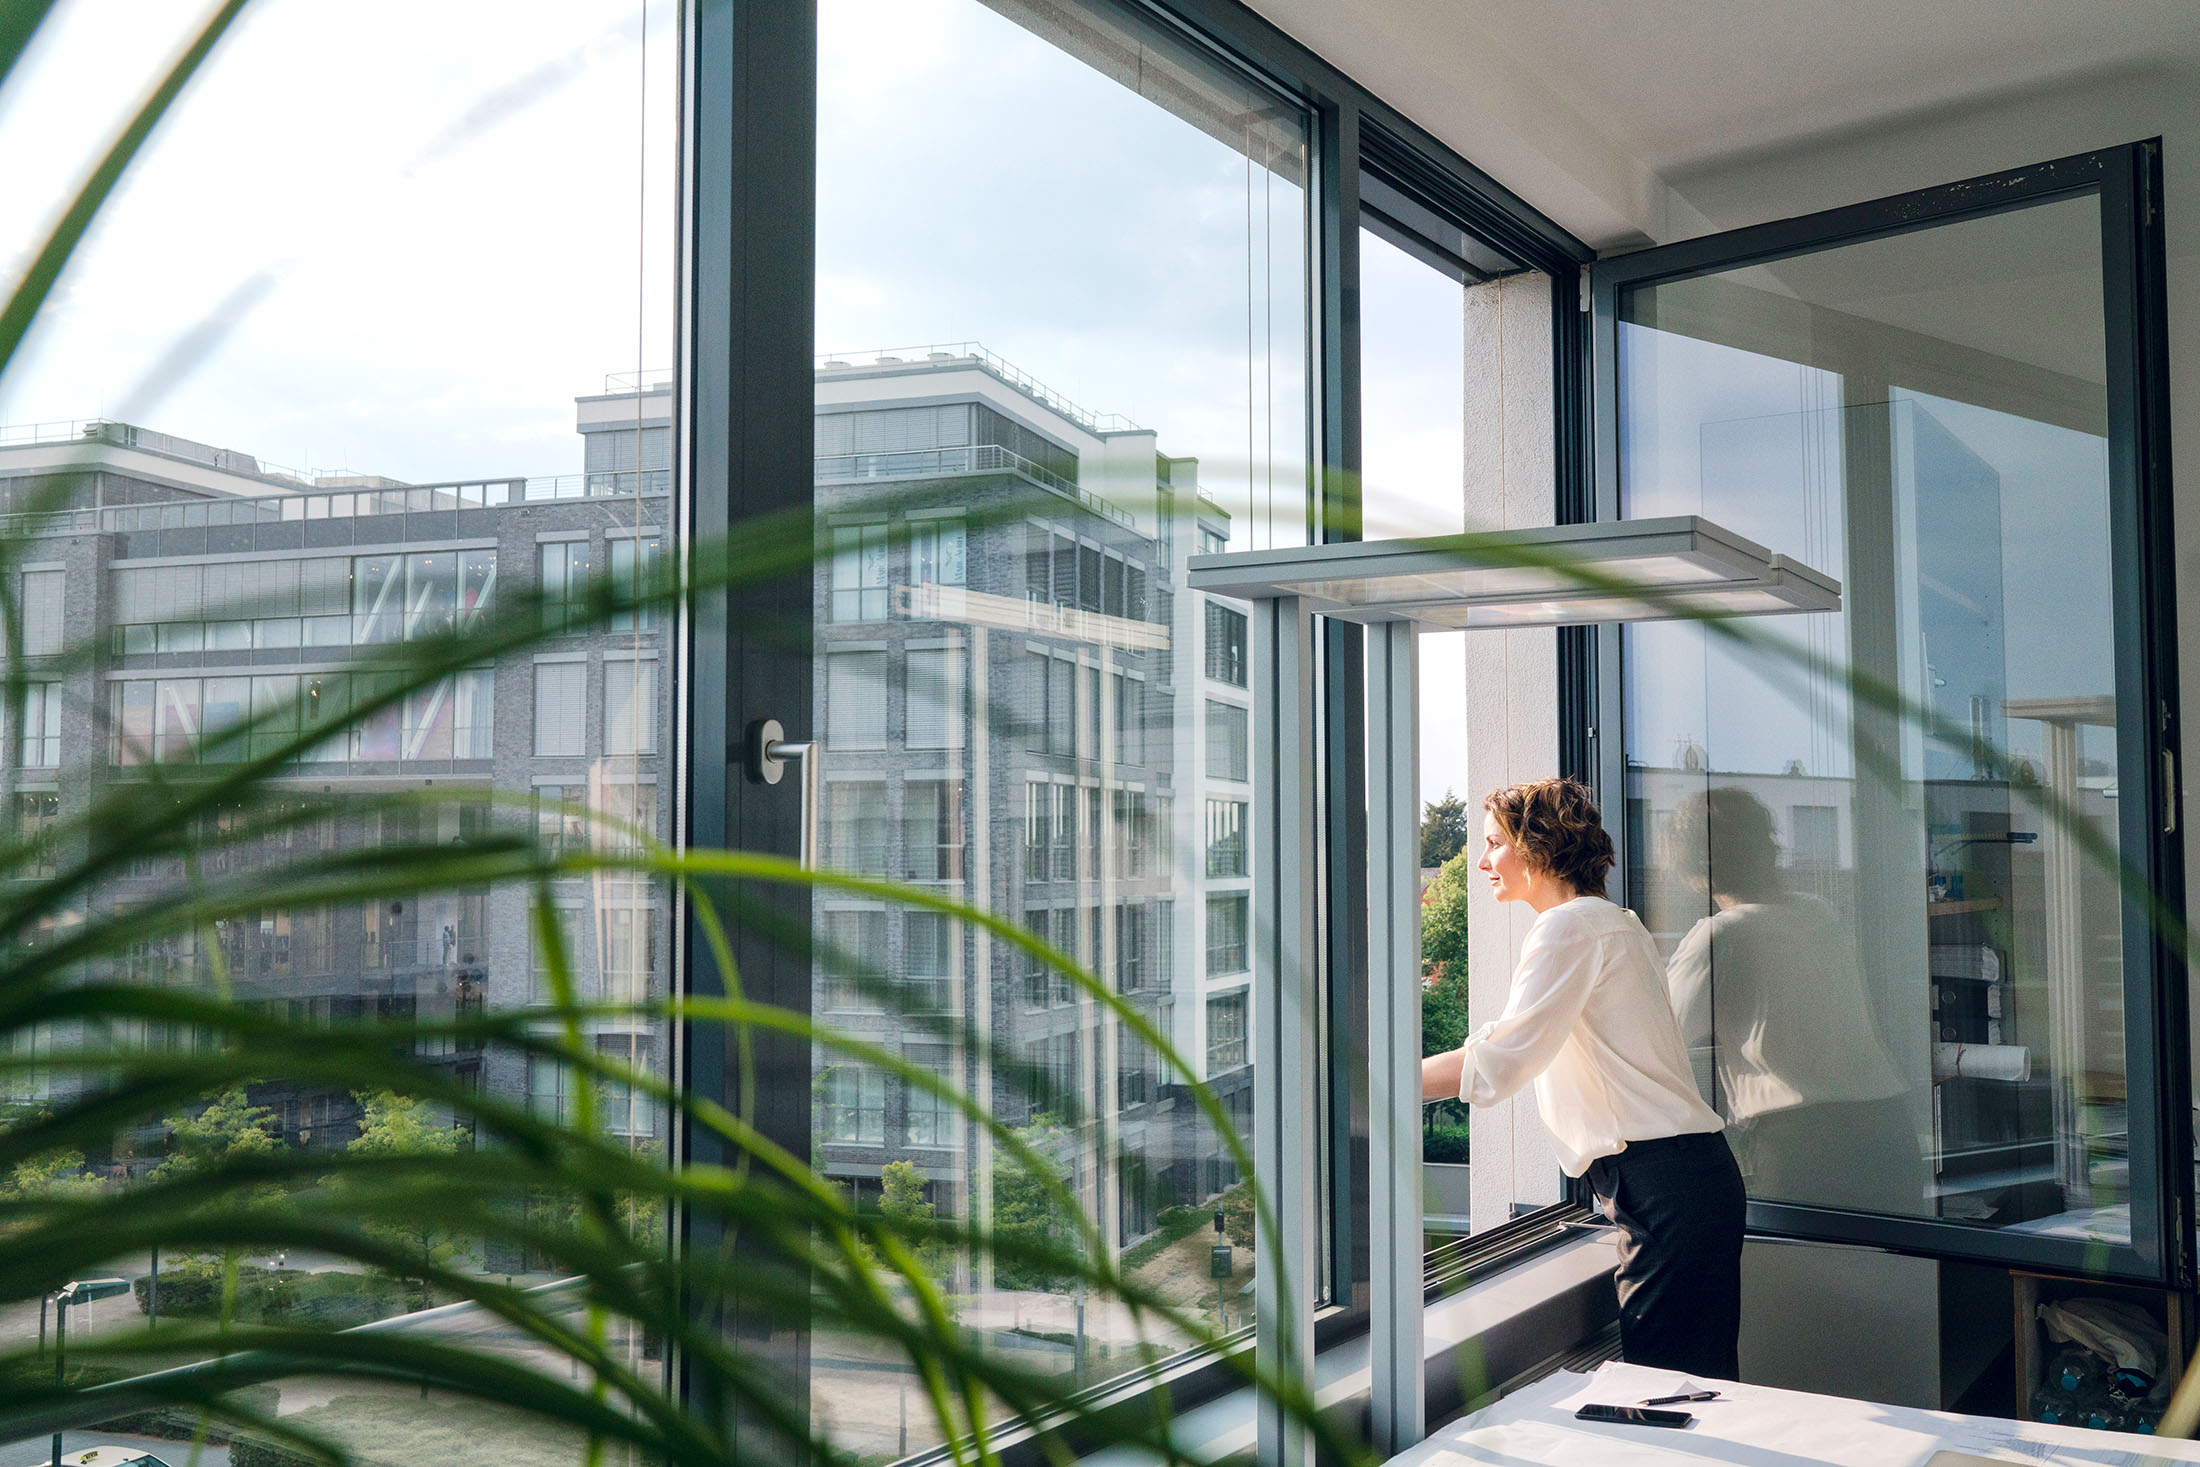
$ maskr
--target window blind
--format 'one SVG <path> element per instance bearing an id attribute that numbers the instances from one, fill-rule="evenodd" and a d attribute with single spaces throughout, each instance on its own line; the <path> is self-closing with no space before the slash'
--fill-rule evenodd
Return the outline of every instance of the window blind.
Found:
<path id="1" fill-rule="evenodd" d="M 25 572 L 20 580 L 22 649 L 26 656 L 54 655 L 63 650 L 65 571 Z"/>
<path id="2" fill-rule="evenodd" d="M 907 747 L 914 749 L 944 749 L 962 746 L 962 720 L 959 653 L 953 649 L 921 649 L 908 653 L 908 714 Z"/>
<path id="3" fill-rule="evenodd" d="M 609 754 L 645 754 L 657 751 L 654 689 L 656 662 L 639 659 L 607 659 L 604 664 L 606 722 L 605 747 Z"/>
<path id="4" fill-rule="evenodd" d="M 874 651 L 830 653 L 828 660 L 828 743 L 834 749 L 867 749 L 884 747 L 886 734 L 886 653 Z"/>
<path id="5" fill-rule="evenodd" d="M 537 755 L 579 755 L 585 751 L 585 709 L 586 663 L 538 663 L 535 668 L 535 751 Z"/>

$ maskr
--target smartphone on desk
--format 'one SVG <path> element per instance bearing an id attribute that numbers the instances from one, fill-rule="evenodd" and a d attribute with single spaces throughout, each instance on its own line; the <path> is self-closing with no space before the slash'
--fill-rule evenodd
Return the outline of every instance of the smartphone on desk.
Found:
<path id="1" fill-rule="evenodd" d="M 1633 1406 L 1594 1404 L 1585 1404 L 1574 1412 L 1576 1419 L 1634 1425 L 1679 1428 L 1685 1427 L 1694 1419 L 1689 1412 Z"/>

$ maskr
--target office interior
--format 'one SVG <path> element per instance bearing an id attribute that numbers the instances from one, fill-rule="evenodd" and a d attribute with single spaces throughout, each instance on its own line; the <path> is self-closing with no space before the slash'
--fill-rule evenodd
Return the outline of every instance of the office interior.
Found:
<path id="1" fill-rule="evenodd" d="M 796 912 L 817 951 L 736 926 L 728 953 L 754 990 L 963 1088 L 1053 1157 L 1098 1247 L 1228 1342 L 1200 1345 L 999 1259 L 937 1265 L 971 1331 L 1134 1413 L 1162 1396 L 1190 1455 L 1305 1467 L 1330 1453 L 1222 1357 L 1254 1357 L 1387 1461 L 1496 1421 L 1522 1460 L 1593 1461 L 1617 1438 L 1506 1424 L 1506 1401 L 1556 1417 L 1618 1353 L 1611 1235 L 1554 1154 L 1531 1100 L 1424 1107 L 1399 1072 L 1501 1010 L 1528 920 L 1472 872 L 1486 790 L 1562 773 L 1594 788 L 1619 857 L 1609 890 L 1656 938 L 1690 1058 L 1749 1184 L 1740 1384 L 1788 1424 L 1884 1406 L 1925 1456 L 2022 1421 L 2119 1437 L 2158 1431 L 2196 1343 L 2194 1022 L 2187 999 L 2185 661 L 2200 641 L 2182 482 L 2200 484 L 2200 13 L 2182 3 L 1530 4 L 1517 0 L 660 0 L 334 17 L 271 0 L 247 7 L 142 158 L 0 387 L 0 497 L 35 549 L 16 567 L 30 687 L 2 771 L 19 833 L 197 749 L 225 721 L 335 687 L 368 650 L 463 625 L 508 586 L 565 606 L 747 525 L 800 523 L 815 555 L 765 592 L 561 630 L 320 745 L 296 778 L 391 793 L 435 783 L 545 802 L 540 838 L 586 845 L 559 801 L 695 850 L 724 846 L 918 886 L 1030 933 L 1101 977 L 1111 1007 L 972 925 L 868 891 L 822 889 Z M 255 1002 L 460 1016 L 555 1003 L 530 892 L 485 891 L 357 924 L 286 916 L 221 947 Z M 941 1219 L 1007 1216 L 997 1143 L 914 1080 L 789 1041 L 763 1050 L 768 1136 L 865 1207 L 912 1199 Z M 187 33 L 148 15 L 116 56 L 86 3 L 59 6 L 0 94 L 0 136 L 37 154 L 6 243 L 27 258 L 64 186 Z M 949 1459 L 920 1381 L 824 1323 L 775 1331 L 766 1352 L 825 1437 L 869 1463 Z M 595 994 L 642 999 L 703 990 L 720 960 L 663 890 L 599 877 L 549 894 Z M 736 1083 L 728 1043 L 657 1016 L 593 1029 L 595 1050 L 682 1086 Z M 342 1148 L 370 1122 L 362 1100 L 298 1086 L 252 1091 L 281 1146 Z M 478 1092 L 569 1119 L 570 1077 L 495 1049 L 440 1060 Z M 1635 595 L 1563 569 L 1640 522 L 1686 541 Z M 679 1159 L 678 1126 L 629 1090 L 606 1125 L 636 1151 Z M 1432 558 L 1349 582 L 1342 550 L 1408 540 Z M 1002 1453 L 1034 1463 L 1065 1444 L 1004 1413 Z M 2135 1345 L 2088 1347 L 2067 1321 L 2102 1303 Z M 163 1140 L 143 1133 L 114 1175 L 149 1173 Z M 538 1259 L 492 1249 L 479 1268 L 535 1279 Z"/>

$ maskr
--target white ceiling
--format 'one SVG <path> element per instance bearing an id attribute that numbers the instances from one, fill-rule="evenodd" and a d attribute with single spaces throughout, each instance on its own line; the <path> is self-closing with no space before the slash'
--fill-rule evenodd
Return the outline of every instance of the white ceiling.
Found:
<path id="1" fill-rule="evenodd" d="M 2200 70 L 2200 3 L 2188 0 L 1544 0 L 1249 0 L 1253 7 L 1594 246 L 1607 248 L 1694 232 L 1681 220 L 1668 221 L 1676 181 L 1729 161 L 1871 130 L 1901 118 L 1994 105 L 2124 71 Z"/>

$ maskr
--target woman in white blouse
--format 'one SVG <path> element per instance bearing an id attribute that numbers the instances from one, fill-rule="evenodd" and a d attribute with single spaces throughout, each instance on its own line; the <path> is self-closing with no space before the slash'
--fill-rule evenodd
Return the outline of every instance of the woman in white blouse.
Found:
<path id="1" fill-rule="evenodd" d="M 1592 796 L 1578 781 L 1555 779 L 1508 786 L 1485 798 L 1485 849 L 1478 863 L 1500 901 L 1524 901 L 1538 914 L 1523 943 L 1504 1013 L 1470 1033 L 1461 1050 L 1423 1060 L 1423 1095 L 1491 1106 L 1530 1085 L 1568 1176 L 1588 1176 L 1603 1214 L 1621 1230 L 1617 1276 L 1623 1355 L 1628 1361 L 1696 1376 L 1736 1378 L 1745 1189 L 1718 1116 L 1699 1095 L 1667 992 L 1665 968 L 1639 919 L 1601 896 L 1615 854 Z"/>

